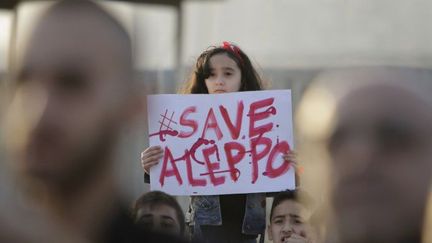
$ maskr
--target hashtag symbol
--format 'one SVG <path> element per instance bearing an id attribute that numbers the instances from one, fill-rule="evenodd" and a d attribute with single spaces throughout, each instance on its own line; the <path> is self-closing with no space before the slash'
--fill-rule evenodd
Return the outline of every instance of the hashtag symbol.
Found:
<path id="1" fill-rule="evenodd" d="M 165 114 L 161 114 L 159 115 L 163 118 L 161 119 L 163 120 L 159 121 L 160 126 L 159 131 L 163 131 L 162 130 L 163 127 L 167 129 L 168 130 L 174 130 L 170 127 L 171 123 L 176 124 L 178 123 L 173 120 L 174 112 L 172 112 L 171 116 L 169 119 L 167 115 L 168 111 L 166 108 Z M 165 123 L 166 121 L 167 123 L 167 124 Z"/>

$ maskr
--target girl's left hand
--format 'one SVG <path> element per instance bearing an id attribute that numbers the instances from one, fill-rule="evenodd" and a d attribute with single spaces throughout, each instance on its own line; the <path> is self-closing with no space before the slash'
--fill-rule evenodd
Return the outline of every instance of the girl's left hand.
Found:
<path id="1" fill-rule="evenodd" d="M 289 151 L 289 152 L 283 155 L 283 159 L 287 162 L 290 162 L 295 169 L 297 170 L 298 165 L 297 158 L 297 154 L 293 151 Z"/>
<path id="2" fill-rule="evenodd" d="M 303 172 L 303 168 L 300 166 L 299 165 L 297 159 L 297 154 L 293 151 L 289 151 L 288 153 L 283 155 L 283 159 L 293 167 L 295 172 L 295 184 L 296 188 L 299 188 L 300 184 L 300 176 Z"/>

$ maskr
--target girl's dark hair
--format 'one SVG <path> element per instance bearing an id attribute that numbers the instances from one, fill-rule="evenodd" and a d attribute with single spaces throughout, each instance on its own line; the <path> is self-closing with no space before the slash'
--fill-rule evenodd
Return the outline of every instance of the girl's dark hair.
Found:
<path id="1" fill-rule="evenodd" d="M 185 84 L 180 93 L 187 94 L 204 94 L 209 92 L 206 86 L 205 81 L 210 75 L 211 70 L 210 65 L 210 58 L 217 54 L 225 54 L 233 60 L 235 61 L 241 71 L 241 82 L 240 91 L 254 91 L 262 89 L 262 81 L 260 77 L 256 71 L 247 55 L 239 48 L 233 44 L 229 43 L 229 49 L 226 45 L 224 42 L 224 46 L 215 46 L 211 47 L 202 53 L 198 58 L 194 69 L 189 79 Z"/>

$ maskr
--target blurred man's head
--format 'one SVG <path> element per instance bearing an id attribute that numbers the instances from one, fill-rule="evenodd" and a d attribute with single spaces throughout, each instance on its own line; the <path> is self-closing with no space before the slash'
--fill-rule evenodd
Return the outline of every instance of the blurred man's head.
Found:
<path id="1" fill-rule="evenodd" d="M 312 213 L 312 203 L 310 198 L 305 194 L 298 195 L 298 192 L 292 191 L 280 192 L 274 199 L 271 208 L 269 224 L 267 230 L 269 239 L 276 243 L 287 242 L 310 242 L 313 233 L 308 222 Z"/>
<path id="2" fill-rule="evenodd" d="M 136 223 L 146 228 L 167 233 L 178 235 L 183 235 L 185 226 L 185 218 L 182 210 L 175 198 L 161 191 L 152 191 L 143 195 L 135 202 L 134 213 Z"/>
<path id="3" fill-rule="evenodd" d="M 33 31 L 27 48 L 22 59 L 15 68 L 14 93 L 10 114 L 11 126 L 9 133 L 11 147 L 17 167 L 25 176 L 61 186 L 69 186 L 85 181 L 95 172 L 105 169 L 118 132 L 126 119 L 132 95 L 133 83 L 131 78 L 132 62 L 131 46 L 128 34 L 115 19 L 94 3 L 78 0 L 55 3 L 41 18 Z"/>
<path id="4" fill-rule="evenodd" d="M 416 91 L 427 82 L 432 86 L 432 72 L 398 69 L 373 69 L 360 72 L 353 72 L 350 78 L 352 82 L 357 81 L 364 84 L 358 84 L 339 100 L 335 120 L 335 125 L 328 142 L 328 147 L 331 159 L 332 197 L 337 223 L 343 242 L 388 242 L 413 241 L 420 236 L 421 224 L 432 171 L 432 131 L 430 125 L 432 121 L 432 106 L 427 97 Z M 345 73 L 340 76 L 346 78 L 350 76 Z M 343 80 L 339 83 L 343 86 Z"/>

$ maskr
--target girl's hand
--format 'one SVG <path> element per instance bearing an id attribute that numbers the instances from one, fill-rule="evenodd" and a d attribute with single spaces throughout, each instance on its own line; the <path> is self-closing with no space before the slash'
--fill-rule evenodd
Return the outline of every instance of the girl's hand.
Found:
<path id="1" fill-rule="evenodd" d="M 290 162 L 296 171 L 298 166 L 297 159 L 297 154 L 293 151 L 289 151 L 288 153 L 283 155 L 283 159 L 287 162 Z"/>
<path id="2" fill-rule="evenodd" d="M 159 161 L 163 156 L 163 149 L 159 146 L 151 146 L 153 147 L 149 147 L 142 152 L 141 155 L 141 164 L 143 168 L 145 173 L 149 174 L 150 172 L 150 168 L 159 163 Z"/>
<path id="3" fill-rule="evenodd" d="M 297 159 L 297 154 L 293 151 L 289 151 L 288 153 L 283 155 L 283 159 L 288 163 L 292 163 L 290 165 L 294 168 L 295 172 L 295 184 L 296 188 L 299 188 L 300 184 L 300 176 L 303 172 L 303 167 L 301 166 L 299 166 Z"/>

